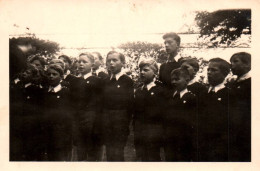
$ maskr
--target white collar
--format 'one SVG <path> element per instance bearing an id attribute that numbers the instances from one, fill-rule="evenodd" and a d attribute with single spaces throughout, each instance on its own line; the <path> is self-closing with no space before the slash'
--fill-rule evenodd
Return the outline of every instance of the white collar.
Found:
<path id="1" fill-rule="evenodd" d="M 63 76 L 65 80 L 67 76 L 71 73 L 70 70 L 67 70 L 67 72 L 63 74 L 65 75 Z"/>
<path id="2" fill-rule="evenodd" d="M 156 86 L 155 82 L 155 78 L 153 81 L 146 85 L 148 92 L 152 87 Z M 143 85 L 143 87 L 144 87 L 144 86 Z"/>
<path id="3" fill-rule="evenodd" d="M 178 61 L 181 57 L 179 53 L 174 57 L 173 58 L 177 63 Z M 166 60 L 168 61 L 166 62 L 174 62 L 172 61 Z"/>
<path id="4" fill-rule="evenodd" d="M 19 77 L 18 79 L 17 77 L 14 81 L 15 85 L 16 84 L 21 81 L 20 80 Z"/>
<path id="5" fill-rule="evenodd" d="M 90 77 L 91 75 L 92 77 L 92 72 L 90 72 L 84 75 L 83 76 L 84 79 L 86 79 Z M 82 74 L 79 74 L 78 77 L 82 77 Z"/>
<path id="6" fill-rule="evenodd" d="M 195 75 L 193 79 L 189 81 L 187 85 L 191 85 L 195 83 L 197 80 L 196 81 L 196 77 Z"/>
<path id="7" fill-rule="evenodd" d="M 121 71 L 113 76 L 113 74 L 111 75 L 110 80 L 114 77 L 115 77 L 117 81 L 123 74 L 124 76 L 124 72 L 122 72 L 122 69 Z"/>
<path id="8" fill-rule="evenodd" d="M 180 94 L 180 98 L 184 97 L 182 96 L 189 92 L 187 88 L 183 90 L 178 94 Z M 177 92 L 176 90 L 173 96 L 174 97 L 177 93 Z"/>
<path id="9" fill-rule="evenodd" d="M 224 81 L 218 85 L 213 87 L 213 86 L 210 85 L 208 92 L 209 92 L 213 89 L 211 88 L 214 88 L 214 92 L 217 92 L 222 89 L 225 88 L 225 82 Z"/>
<path id="10" fill-rule="evenodd" d="M 59 92 L 62 88 L 61 84 L 58 84 L 57 86 L 53 88 L 53 87 L 50 86 L 48 92 L 50 92 L 51 91 L 56 93 Z"/>
<path id="11" fill-rule="evenodd" d="M 251 78 L 251 71 L 248 72 L 240 77 L 237 78 L 237 82 L 238 82 Z"/>
<path id="12" fill-rule="evenodd" d="M 32 85 L 32 83 L 28 83 L 24 85 L 25 88 L 30 87 L 28 86 Z"/>

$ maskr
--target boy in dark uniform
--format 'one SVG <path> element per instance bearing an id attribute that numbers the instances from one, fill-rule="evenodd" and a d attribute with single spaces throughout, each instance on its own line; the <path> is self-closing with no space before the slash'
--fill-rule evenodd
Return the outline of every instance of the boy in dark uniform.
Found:
<path id="1" fill-rule="evenodd" d="M 66 87 L 62 87 L 60 83 L 63 75 L 63 70 L 60 66 L 56 64 L 48 65 L 47 73 L 49 86 L 44 95 L 42 100 L 43 100 L 44 118 L 42 122 L 42 126 L 44 131 L 44 140 L 47 156 L 49 161 L 70 161 L 70 154 L 72 147 L 72 121 L 73 117 L 71 114 L 71 109 L 69 95 L 69 91 Z"/>
<path id="2" fill-rule="evenodd" d="M 180 67 L 180 65 L 177 61 L 181 58 L 178 53 L 180 45 L 180 41 L 181 41 L 180 37 L 175 33 L 171 32 L 172 33 L 167 33 L 163 35 L 164 42 L 166 50 L 169 56 L 167 62 L 161 65 L 159 72 L 159 79 L 163 84 L 165 86 L 170 89 L 171 89 L 171 71 Z"/>
<path id="3" fill-rule="evenodd" d="M 97 76 L 103 80 L 107 78 L 108 76 L 107 72 L 106 72 L 104 67 L 103 69 L 103 60 L 102 55 L 98 52 L 93 52 L 92 54 L 94 57 L 95 61 L 93 67 L 93 75 Z"/>
<path id="4" fill-rule="evenodd" d="M 196 81 L 196 75 L 199 70 L 199 65 L 197 60 L 195 59 L 187 59 L 183 58 L 180 63 L 181 63 L 181 68 L 187 69 L 189 71 L 191 78 L 186 88 L 198 97 L 207 91 L 207 90 L 206 86 L 201 83 Z"/>
<path id="5" fill-rule="evenodd" d="M 224 85 L 225 77 L 229 74 L 230 70 L 230 64 L 226 61 L 220 58 L 214 58 L 209 61 L 208 72 L 207 71 L 209 86 L 208 91 L 203 97 L 201 104 L 203 108 L 199 114 L 198 124 L 199 150 L 199 161 L 228 161 L 228 126 L 229 104 L 229 89 Z"/>
<path id="6" fill-rule="evenodd" d="M 133 95 L 134 97 L 133 81 L 126 75 L 121 71 L 122 68 L 125 63 L 125 59 L 124 55 L 115 51 L 110 51 L 107 55 L 107 64 L 108 68 L 111 73 L 111 77 L 106 79 L 103 94 L 103 110 L 104 108 L 103 115 L 103 133 L 105 140 L 107 159 L 109 161 L 124 161 L 124 148 L 126 144 L 129 133 L 129 124 L 131 119 L 133 108 Z"/>
<path id="7" fill-rule="evenodd" d="M 244 52 L 239 52 L 241 53 L 236 53 L 232 56 L 230 60 L 232 73 L 238 77 L 231 85 L 230 100 L 230 106 L 229 131 L 230 138 L 229 153 L 229 161 L 251 161 L 251 78 L 250 74 L 251 66 L 251 54 Z"/>
<path id="8" fill-rule="evenodd" d="M 20 81 L 11 85 L 10 90 L 11 97 L 10 102 L 10 160 L 37 161 L 41 160 L 44 152 L 40 137 L 41 133 L 40 128 L 40 120 L 41 114 L 40 105 L 40 101 L 43 90 L 38 81 L 39 77 L 39 72 L 37 68 L 32 65 L 28 65 L 24 72 L 19 76 Z"/>
<path id="9" fill-rule="evenodd" d="M 196 150 L 197 144 L 197 100 L 196 95 L 187 90 L 187 85 L 190 80 L 190 76 L 188 70 L 179 68 L 172 71 L 171 76 L 173 86 L 176 88 L 171 94 L 168 94 L 166 112 L 164 124 L 166 137 L 165 144 L 165 157 L 166 161 L 197 161 L 197 148 Z"/>
<path id="10" fill-rule="evenodd" d="M 92 72 L 91 72 L 94 61 L 94 58 L 92 54 L 87 52 L 88 53 L 83 53 L 79 55 L 79 70 L 80 84 L 79 82 L 80 87 L 79 101 L 77 109 L 79 111 L 76 115 L 76 121 L 78 128 L 78 153 L 77 151 L 79 161 L 86 160 L 97 160 L 93 159 L 94 155 L 93 147 L 95 142 L 93 140 L 93 131 L 95 119 L 100 112 L 100 97 L 101 87 L 100 79 L 97 77 L 92 75 Z"/>
<path id="11" fill-rule="evenodd" d="M 140 78 L 143 83 L 143 86 L 137 89 L 135 93 L 134 110 L 134 139 L 136 152 L 137 160 L 146 161 L 161 161 L 160 154 L 160 148 L 163 142 L 163 128 L 162 121 L 163 117 L 161 113 L 164 105 L 163 90 L 162 86 L 156 83 L 156 76 L 158 72 L 158 67 L 157 63 L 153 60 L 146 60 L 140 62 L 139 66 L 140 70 Z"/>
<path id="12" fill-rule="evenodd" d="M 95 142 L 94 145 L 95 156 L 95 160 L 100 161 L 102 161 L 103 153 L 103 147 L 104 143 L 102 137 L 102 123 L 101 121 L 102 119 L 100 114 L 98 114 L 95 120 L 93 132 L 93 141 Z M 98 52 L 92 52 L 92 54 L 94 57 L 94 63 L 92 69 L 92 74 L 95 76 L 99 77 L 101 80 L 101 84 L 102 86 L 105 80 L 105 79 L 109 77 L 104 67 L 103 66 L 103 59 L 102 55 Z M 102 112 L 102 109 L 99 111 Z"/>

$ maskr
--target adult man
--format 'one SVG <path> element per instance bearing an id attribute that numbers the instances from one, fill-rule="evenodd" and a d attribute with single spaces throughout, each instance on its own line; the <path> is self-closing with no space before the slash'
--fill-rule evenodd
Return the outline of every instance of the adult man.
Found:
<path id="1" fill-rule="evenodd" d="M 165 86 L 169 88 L 170 86 L 171 88 L 171 71 L 180 67 L 180 65 L 177 61 L 181 58 L 180 57 L 178 53 L 180 45 L 180 41 L 181 41 L 180 37 L 175 33 L 174 32 L 170 32 L 163 35 L 164 42 L 167 54 L 168 54 L 168 58 L 167 62 L 161 65 L 159 72 L 159 79 L 163 84 Z"/>

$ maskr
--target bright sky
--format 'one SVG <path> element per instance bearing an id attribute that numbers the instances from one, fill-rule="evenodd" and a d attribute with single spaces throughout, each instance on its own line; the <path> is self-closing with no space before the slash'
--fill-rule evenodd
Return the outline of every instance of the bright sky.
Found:
<path id="1" fill-rule="evenodd" d="M 221 9 L 234 8 L 234 0 L 224 3 L 216 2 L 199 1 L 183 0 L 176 1 L 164 0 L 144 0 L 140 1 L 134 0 L 127 0 L 123 1 L 117 0 L 79 0 L 75 1 L 63 0 L 47 0 L 43 1 L 33 0 L 8 0 L 0 2 L 1 14 L 4 18 L 3 22 L 8 24 L 9 35 L 25 33 L 26 27 L 30 27 L 30 32 L 35 33 L 37 37 L 56 41 L 63 47 L 107 47 L 116 46 L 120 43 L 128 41 L 135 41 L 139 40 L 144 41 L 161 40 L 161 35 L 150 37 L 150 33 L 163 33 L 172 31 L 177 32 L 181 32 L 185 31 L 185 24 L 191 25 L 194 24 L 193 16 L 191 12 L 195 10 L 206 10 L 211 11 Z M 239 4 L 241 8 L 246 8 L 246 1 L 236 1 L 236 5 Z"/>

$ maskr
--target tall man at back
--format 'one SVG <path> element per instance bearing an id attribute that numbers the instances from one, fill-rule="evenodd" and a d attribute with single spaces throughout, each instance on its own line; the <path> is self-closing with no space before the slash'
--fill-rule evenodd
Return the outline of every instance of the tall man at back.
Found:
<path id="1" fill-rule="evenodd" d="M 181 40 L 177 33 L 171 32 L 163 35 L 164 42 L 167 54 L 168 54 L 168 58 L 167 62 L 161 65 L 159 72 L 159 79 L 163 84 L 163 85 L 167 87 L 171 87 L 171 71 L 180 67 L 180 64 L 178 63 L 178 59 L 180 59 L 180 57 L 178 53 L 180 45 L 180 42 Z"/>

